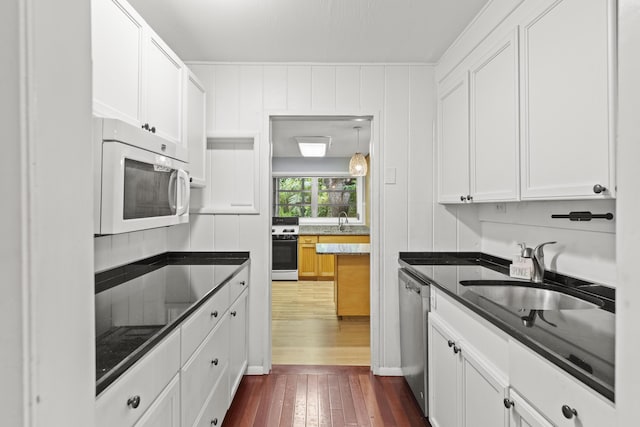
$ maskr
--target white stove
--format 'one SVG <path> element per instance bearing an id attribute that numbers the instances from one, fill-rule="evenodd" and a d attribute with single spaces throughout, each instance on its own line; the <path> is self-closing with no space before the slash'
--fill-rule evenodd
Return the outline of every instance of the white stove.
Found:
<path id="1" fill-rule="evenodd" d="M 299 222 L 297 217 L 272 217 L 272 280 L 285 280 L 298 281 L 298 244 Z"/>

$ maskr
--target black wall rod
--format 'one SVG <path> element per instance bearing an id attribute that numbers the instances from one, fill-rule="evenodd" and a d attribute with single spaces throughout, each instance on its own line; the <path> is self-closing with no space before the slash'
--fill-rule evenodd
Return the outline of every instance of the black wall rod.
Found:
<path id="1" fill-rule="evenodd" d="M 601 219 L 612 220 L 614 217 L 613 213 L 597 214 L 593 214 L 589 211 L 573 211 L 568 214 L 552 214 L 550 218 L 559 219 L 568 219 L 571 221 L 590 221 L 593 219 Z"/>

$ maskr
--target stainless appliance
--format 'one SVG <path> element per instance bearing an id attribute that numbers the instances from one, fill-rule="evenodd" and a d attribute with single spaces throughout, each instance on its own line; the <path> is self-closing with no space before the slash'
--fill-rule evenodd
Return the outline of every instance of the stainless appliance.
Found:
<path id="1" fill-rule="evenodd" d="M 428 416 L 428 363 L 427 356 L 428 352 L 427 327 L 428 314 L 430 306 L 430 286 L 416 279 L 403 269 L 399 269 L 398 273 L 399 293 L 401 365 L 402 372 L 425 416 Z"/>
<path id="2" fill-rule="evenodd" d="M 94 119 L 94 142 L 96 146 L 94 160 L 94 235 L 114 234 L 167 226 L 188 222 L 189 214 L 190 183 L 187 170 L 188 164 L 175 158 L 176 152 L 175 145 L 168 142 L 157 136 L 118 120 L 110 119 Z"/>
<path id="3" fill-rule="evenodd" d="M 299 222 L 297 217 L 272 217 L 272 280 L 285 280 L 298 281 L 298 244 Z"/>

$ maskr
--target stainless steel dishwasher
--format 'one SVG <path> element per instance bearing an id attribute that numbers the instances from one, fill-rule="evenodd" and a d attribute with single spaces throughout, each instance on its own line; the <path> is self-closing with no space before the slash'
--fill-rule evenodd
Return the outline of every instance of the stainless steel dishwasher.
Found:
<path id="1" fill-rule="evenodd" d="M 427 318 L 430 306 L 430 286 L 415 278 L 403 269 L 398 269 L 399 296 L 401 366 L 402 372 L 425 416 L 428 416 L 428 370 L 427 349 L 428 344 L 427 335 Z"/>

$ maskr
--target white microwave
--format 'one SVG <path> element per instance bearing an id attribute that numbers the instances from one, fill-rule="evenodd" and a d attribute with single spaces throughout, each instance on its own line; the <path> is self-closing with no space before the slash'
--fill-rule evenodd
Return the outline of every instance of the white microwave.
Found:
<path id="1" fill-rule="evenodd" d="M 94 119 L 94 142 L 96 146 L 94 158 L 94 234 L 99 235 L 115 234 L 173 225 L 188 222 L 189 214 L 190 183 L 188 172 L 188 164 L 172 157 L 175 152 L 175 146 L 161 138 L 144 130 L 118 120 L 110 119 Z"/>

